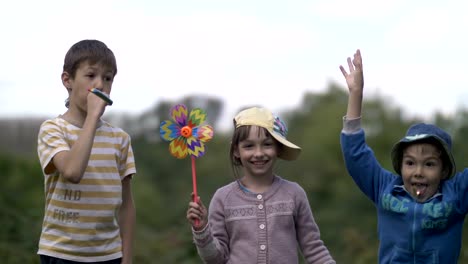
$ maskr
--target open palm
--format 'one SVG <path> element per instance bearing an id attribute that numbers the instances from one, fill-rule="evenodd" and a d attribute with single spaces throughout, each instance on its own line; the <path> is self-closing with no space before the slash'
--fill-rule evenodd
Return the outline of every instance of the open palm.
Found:
<path id="1" fill-rule="evenodd" d="M 362 59 L 361 54 L 359 48 L 354 55 L 353 61 L 349 56 L 347 59 L 349 69 L 349 73 L 346 71 L 344 67 L 340 65 L 340 69 L 342 73 L 346 80 L 348 87 L 351 93 L 354 90 L 362 90 L 363 88 L 364 83 L 363 72 Z"/>

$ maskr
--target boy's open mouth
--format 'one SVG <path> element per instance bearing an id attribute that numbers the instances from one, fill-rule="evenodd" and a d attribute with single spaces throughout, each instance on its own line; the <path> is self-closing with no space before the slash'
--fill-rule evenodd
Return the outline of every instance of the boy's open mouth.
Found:
<path id="1" fill-rule="evenodd" d="M 412 185 L 414 193 L 416 193 L 417 197 L 419 197 L 423 196 L 426 191 L 428 184 L 420 183 L 412 183 Z"/>

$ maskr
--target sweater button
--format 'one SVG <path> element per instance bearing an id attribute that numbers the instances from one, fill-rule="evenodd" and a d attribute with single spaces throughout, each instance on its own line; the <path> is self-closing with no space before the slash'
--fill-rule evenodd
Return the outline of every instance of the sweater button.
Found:
<path id="1" fill-rule="evenodd" d="M 262 199 L 262 195 L 260 194 L 258 194 L 257 197 L 257 199 L 261 200 Z"/>
<path id="2" fill-rule="evenodd" d="M 261 245 L 260 248 L 261 250 L 265 250 L 266 249 L 266 245 Z"/>
<path id="3" fill-rule="evenodd" d="M 262 229 L 266 228 L 265 227 L 265 225 L 264 224 L 260 224 L 259 228 Z"/>
<path id="4" fill-rule="evenodd" d="M 258 207 L 261 211 L 263 209 L 263 205 L 261 204 L 259 204 Z"/>

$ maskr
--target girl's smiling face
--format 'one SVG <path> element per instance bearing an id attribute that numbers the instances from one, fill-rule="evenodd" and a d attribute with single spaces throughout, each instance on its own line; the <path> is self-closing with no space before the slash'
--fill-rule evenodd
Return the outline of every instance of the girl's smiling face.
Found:
<path id="1" fill-rule="evenodd" d="M 266 129 L 256 126 L 250 126 L 248 137 L 240 141 L 239 142 L 234 152 L 234 156 L 239 160 L 243 168 L 244 176 L 256 178 L 259 177 L 273 177 L 273 168 L 278 156 L 279 150 L 278 142 L 268 133 Z"/>
<path id="2" fill-rule="evenodd" d="M 427 143 L 417 143 L 407 146 L 403 151 L 401 167 L 401 173 L 403 180 L 405 189 L 409 192 L 412 197 L 419 202 L 423 202 L 427 200 L 437 193 L 441 181 L 448 176 L 448 171 L 444 169 L 443 162 L 441 158 L 441 151 L 434 145 Z"/>

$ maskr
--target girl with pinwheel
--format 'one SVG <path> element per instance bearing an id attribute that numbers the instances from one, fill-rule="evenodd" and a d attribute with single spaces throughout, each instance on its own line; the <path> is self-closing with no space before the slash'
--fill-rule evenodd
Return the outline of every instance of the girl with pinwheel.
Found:
<path id="1" fill-rule="evenodd" d="M 277 159 L 295 160 L 302 149 L 286 139 L 287 128 L 285 124 L 268 110 L 264 108 L 253 107 L 242 111 L 234 119 L 234 132 L 232 137 L 230 153 L 231 160 L 237 180 L 218 189 L 211 200 L 208 211 L 199 197 L 194 201 L 190 202 L 186 217 L 192 225 L 193 238 L 200 257 L 206 263 L 234 263 L 238 264 L 263 263 L 293 264 L 299 263 L 298 246 L 307 263 L 327 264 L 335 262 L 320 237 L 319 229 L 313 217 L 306 193 L 297 183 L 286 180 L 273 172 L 274 165 Z"/>

